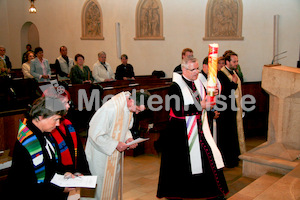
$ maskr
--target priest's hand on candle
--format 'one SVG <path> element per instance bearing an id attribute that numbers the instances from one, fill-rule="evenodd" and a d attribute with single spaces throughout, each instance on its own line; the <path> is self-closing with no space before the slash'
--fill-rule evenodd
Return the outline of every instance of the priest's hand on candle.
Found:
<path id="1" fill-rule="evenodd" d="M 137 144 L 133 144 L 129 146 L 129 149 L 133 149 L 137 147 L 138 144 L 136 143 Z M 126 142 L 127 143 L 133 141 L 133 138 L 129 138 Z"/>
<path id="2" fill-rule="evenodd" d="M 214 96 L 217 96 L 219 93 L 219 91 L 217 87 L 215 87 L 215 89 L 213 93 Z"/>
<path id="3" fill-rule="evenodd" d="M 202 109 L 212 110 L 211 109 L 213 108 L 214 104 L 214 102 L 210 102 L 209 99 L 210 98 L 208 95 L 204 98 L 206 99 L 204 99 L 200 102 L 201 104 Z"/>
<path id="4" fill-rule="evenodd" d="M 129 144 L 128 146 L 127 144 L 123 142 L 119 142 L 116 148 L 119 152 L 123 152 L 124 151 L 128 148 L 129 148 Z"/>

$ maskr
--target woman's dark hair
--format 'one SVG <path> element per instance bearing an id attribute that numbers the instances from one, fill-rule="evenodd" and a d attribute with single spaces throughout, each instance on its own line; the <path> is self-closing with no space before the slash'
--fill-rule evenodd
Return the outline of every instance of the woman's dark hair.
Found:
<path id="1" fill-rule="evenodd" d="M 35 57 L 37 53 L 41 51 L 43 52 L 43 49 L 40 47 L 36 47 L 34 51 Z"/>
<path id="2" fill-rule="evenodd" d="M 81 54 L 76 54 L 75 57 L 75 61 L 77 61 L 78 57 L 82 57 L 84 61 L 84 56 Z"/>
<path id="3" fill-rule="evenodd" d="M 58 115 L 63 116 L 67 113 L 66 108 L 64 104 L 61 100 L 62 99 L 51 97 L 47 97 L 42 96 L 34 101 L 29 112 L 28 116 L 29 120 L 36 119 L 40 116 L 44 118 L 46 118 L 50 117 L 54 115 Z"/>

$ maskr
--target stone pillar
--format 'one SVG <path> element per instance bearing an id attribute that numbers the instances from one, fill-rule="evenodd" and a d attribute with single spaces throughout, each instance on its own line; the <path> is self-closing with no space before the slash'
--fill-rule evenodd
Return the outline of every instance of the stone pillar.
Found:
<path id="1" fill-rule="evenodd" d="M 293 169 L 299 164 L 300 148 L 300 69 L 286 66 L 274 66 L 272 67 L 264 66 L 262 76 L 262 87 L 270 96 L 268 131 L 268 138 L 267 142 L 251 150 L 240 156 L 243 161 L 243 175 L 248 177 L 257 178 L 267 172 L 273 172 L 282 174 L 286 174 Z"/>

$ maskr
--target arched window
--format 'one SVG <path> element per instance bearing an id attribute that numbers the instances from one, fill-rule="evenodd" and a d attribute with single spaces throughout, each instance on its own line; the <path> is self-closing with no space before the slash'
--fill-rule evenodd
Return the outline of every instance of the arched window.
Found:
<path id="1" fill-rule="evenodd" d="M 205 35 L 204 40 L 243 40 L 242 33 L 242 25 L 243 9 L 242 0 L 208 0 L 206 10 L 206 18 Z"/>
<path id="2" fill-rule="evenodd" d="M 101 8 L 99 4 L 96 0 L 88 0 L 84 5 L 82 11 L 82 35 L 81 39 L 92 40 L 102 40 L 104 39 L 103 34 L 103 23 L 102 12 Z"/>
<path id="3" fill-rule="evenodd" d="M 135 39 L 139 39 L 144 40 L 142 39 L 162 40 L 164 39 L 163 34 L 163 18 L 162 5 L 160 1 L 161 0 L 139 0 L 139 1 L 136 8 L 136 35 Z"/>

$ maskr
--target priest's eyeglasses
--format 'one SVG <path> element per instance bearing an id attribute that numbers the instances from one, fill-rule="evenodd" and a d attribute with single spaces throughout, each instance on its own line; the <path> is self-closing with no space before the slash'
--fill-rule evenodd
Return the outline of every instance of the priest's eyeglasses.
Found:
<path id="1" fill-rule="evenodd" d="M 197 68 L 192 69 L 184 68 L 192 72 L 196 71 L 196 70 L 200 71 L 200 68 L 199 67 Z"/>

